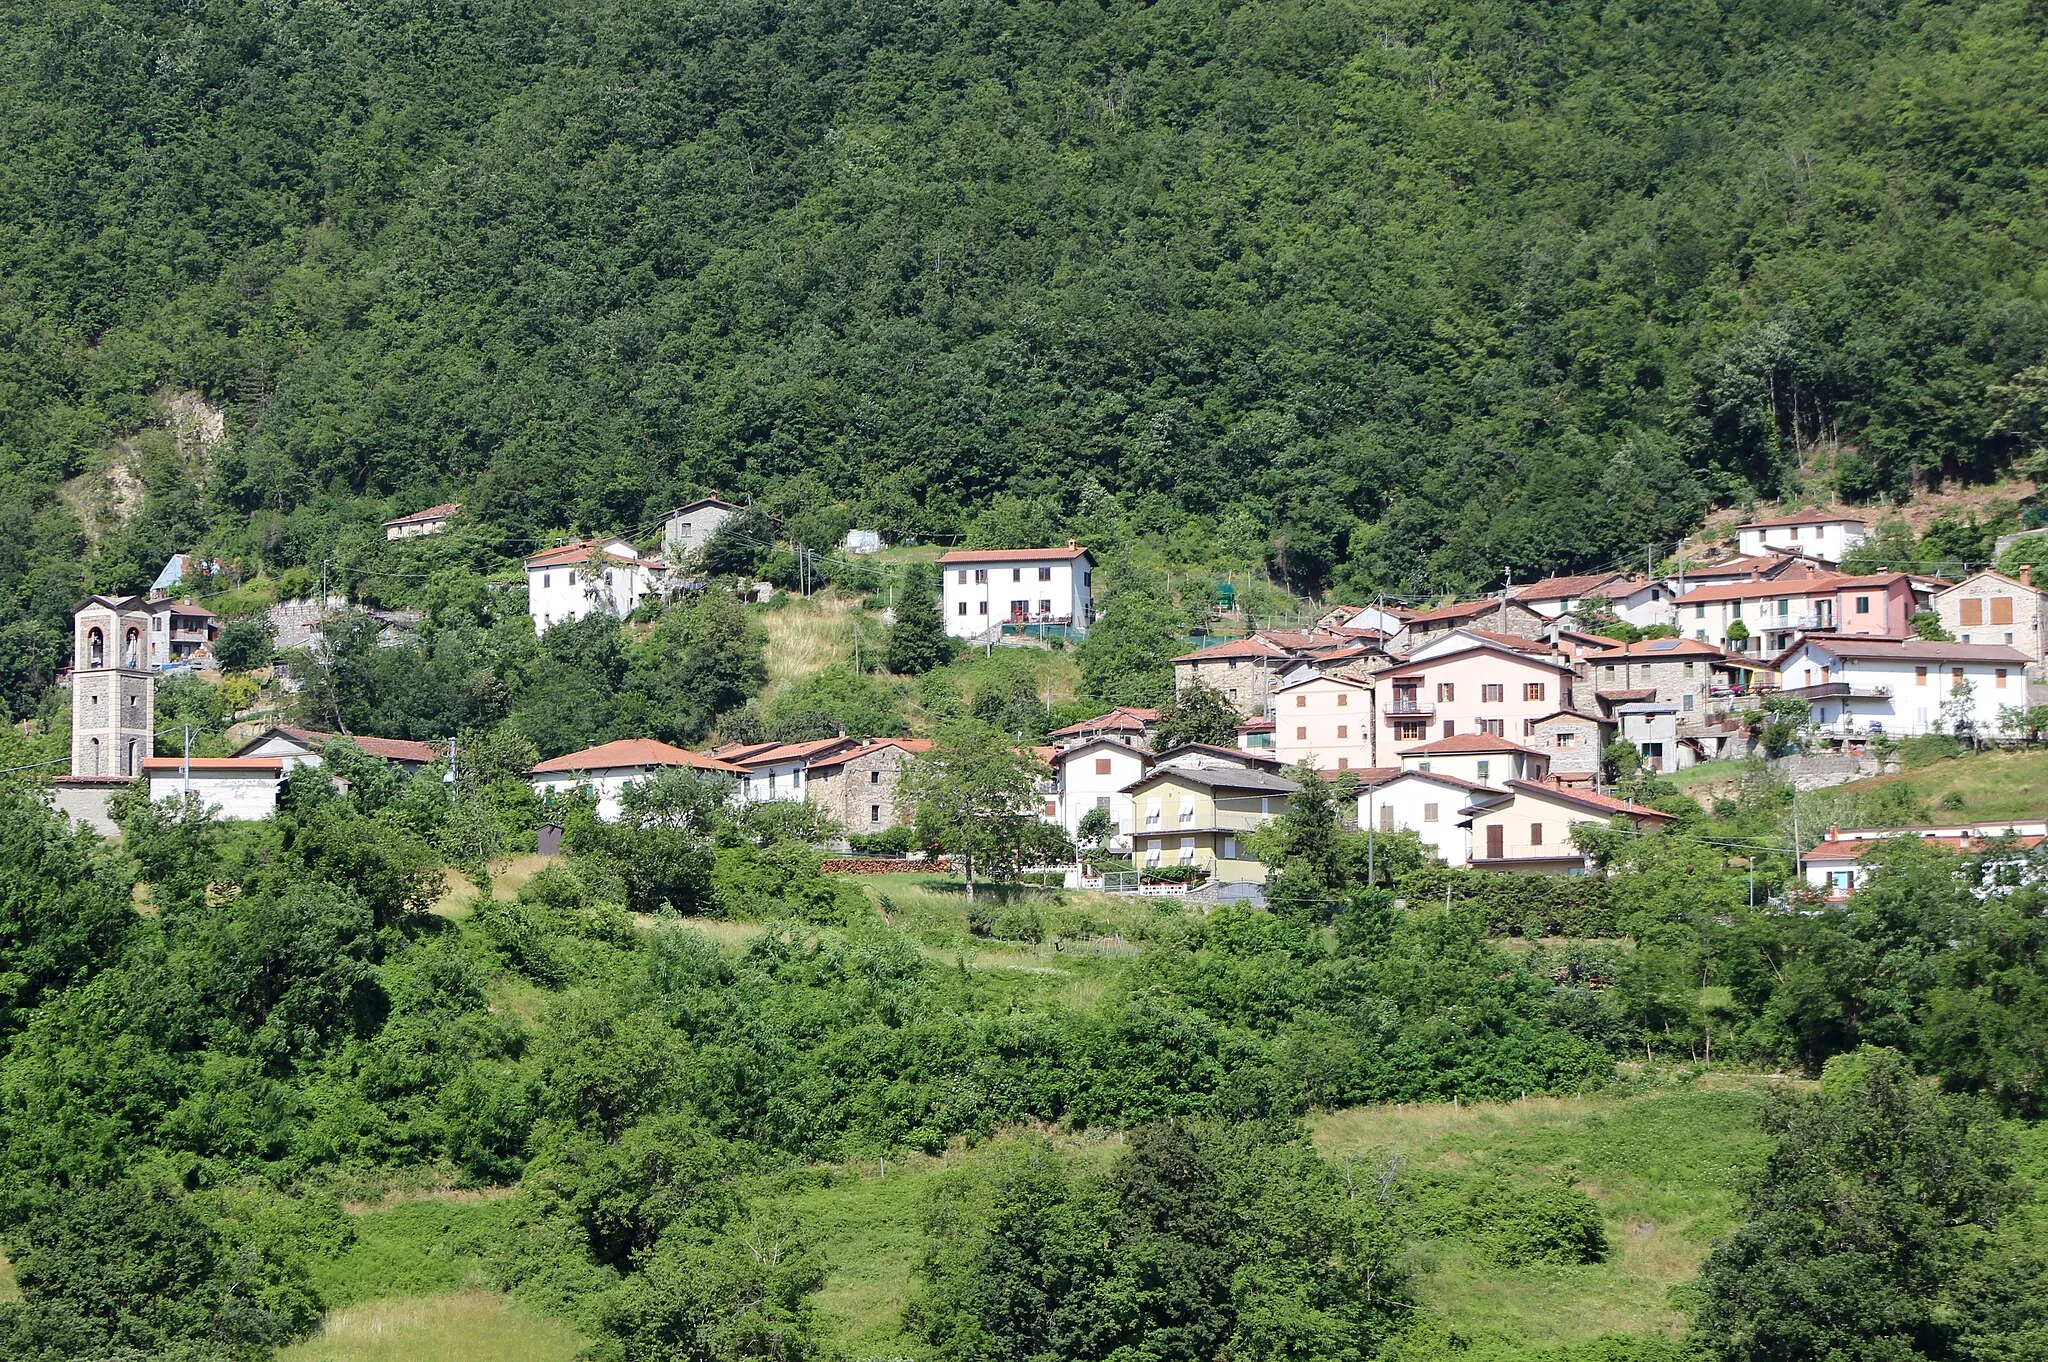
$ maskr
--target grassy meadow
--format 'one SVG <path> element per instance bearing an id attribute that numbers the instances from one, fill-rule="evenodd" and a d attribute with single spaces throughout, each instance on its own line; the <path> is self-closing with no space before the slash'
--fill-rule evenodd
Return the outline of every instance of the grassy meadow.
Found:
<path id="1" fill-rule="evenodd" d="M 1845 793 L 1874 794 L 1908 786 L 1914 799 L 1928 806 L 1934 818 L 1963 820 L 2048 817 L 2048 748 L 1992 749 L 1913 765 L 1898 773 L 1840 786 Z"/>
<path id="2" fill-rule="evenodd" d="M 1777 1078 L 1711 1074 L 1695 1079 L 1634 1077 L 1611 1093 L 1477 1106 L 1434 1104 L 1349 1109 L 1315 1116 L 1308 1125 L 1320 1150 L 1367 1184 L 1391 1168 L 1403 1179 L 1485 1176 L 1527 1181 L 1569 1176 L 1601 1206 L 1611 1249 L 1606 1261 L 1583 1266 L 1504 1268 L 1458 1237 L 1423 1240 L 1413 1256 L 1420 1306 L 1432 1326 L 1407 1355 L 1421 1359 L 1438 1334 L 1494 1356 L 1582 1343 L 1610 1334 L 1674 1334 L 1685 1322 L 1672 1292 L 1692 1279 L 1711 1242 L 1734 1224 L 1737 1177 L 1760 1158 L 1764 1145 L 1753 1118 Z M 358 1242 L 319 1271 L 317 1282 L 334 1307 L 320 1335 L 282 1355 L 286 1362 L 453 1362 L 569 1359 L 584 1342 L 571 1326 L 490 1289 L 491 1248 L 509 1230 L 510 1201 L 457 1192 L 351 1207 Z M 768 1205 L 822 1252 L 827 1276 L 816 1302 L 833 1350 L 852 1360 L 922 1356 L 921 1344 L 902 1330 L 903 1308 L 917 1289 L 924 1209 L 939 1181 L 990 1159 L 1015 1132 L 972 1147 L 960 1141 L 945 1153 L 815 1167 L 784 1179 Z M 1056 1132 L 1052 1138 L 1074 1158 L 1106 1163 L 1121 1145 L 1114 1133 Z"/>

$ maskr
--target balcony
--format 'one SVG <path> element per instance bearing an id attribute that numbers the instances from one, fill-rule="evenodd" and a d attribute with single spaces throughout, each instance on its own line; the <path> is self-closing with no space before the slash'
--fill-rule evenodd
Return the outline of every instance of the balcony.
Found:
<path id="1" fill-rule="evenodd" d="M 1427 718 L 1434 715 L 1435 708 L 1433 703 L 1403 696 L 1398 697 L 1382 711 L 1387 717 L 1408 717 Z"/>
<path id="2" fill-rule="evenodd" d="M 1875 700 L 1891 698 L 1892 692 L 1889 686 L 1861 689 L 1856 689 L 1847 681 L 1830 681 L 1803 687 L 1785 687 L 1779 693 L 1813 702 L 1835 699 L 1866 699 Z"/>

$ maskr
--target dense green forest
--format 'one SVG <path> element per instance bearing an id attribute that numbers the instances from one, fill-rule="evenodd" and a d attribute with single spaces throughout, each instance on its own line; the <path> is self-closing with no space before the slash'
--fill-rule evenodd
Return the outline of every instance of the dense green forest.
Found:
<path id="1" fill-rule="evenodd" d="M 395 0 L 357 5 L 41 0 L 6 5 L 0 116 L 0 496 L 21 527 L 0 549 L 0 627 L 24 645 L 86 586 L 133 589 L 171 551 L 205 546 L 250 568 L 322 563 L 382 513 L 460 497 L 507 554 L 564 527 L 627 528 L 702 488 L 760 497 L 797 482 L 788 512 L 834 502 L 891 535 L 959 533 L 1005 494 L 1016 526 L 1045 537 L 1112 508 L 1151 531 L 1199 517 L 1303 585 L 1442 589 L 1626 557 L 1691 526 L 1712 501 L 1830 491 L 1864 499 L 1997 472 L 2042 434 L 2042 12 L 2027 3 L 1429 3 L 1424 0 L 903 5 Z M 203 469 L 160 441 L 134 453 L 143 512 L 91 549 L 56 487 L 149 423 L 148 399 L 168 384 L 225 407 L 229 434 Z"/>

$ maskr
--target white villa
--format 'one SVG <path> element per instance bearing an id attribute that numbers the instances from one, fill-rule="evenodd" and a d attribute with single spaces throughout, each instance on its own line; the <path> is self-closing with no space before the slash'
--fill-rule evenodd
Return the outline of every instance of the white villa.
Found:
<path id="1" fill-rule="evenodd" d="M 553 624 L 577 621 L 597 610 L 625 618 L 643 601 L 660 593 L 667 583 L 668 569 L 662 561 L 643 558 L 633 544 L 622 538 L 612 537 L 601 540 L 584 540 L 540 552 L 525 559 L 529 612 L 539 633 Z"/>
<path id="2" fill-rule="evenodd" d="M 1066 626 L 1076 633 L 1084 632 L 1093 621 L 1092 572 L 1094 561 L 1088 549 L 1071 541 L 1063 548 L 953 551 L 939 558 L 942 577 L 942 608 L 947 634 L 962 638 L 980 638 L 1008 625 Z"/>
<path id="3" fill-rule="evenodd" d="M 1810 701 L 1812 722 L 1824 736 L 1848 736 L 1882 732 L 1898 737 L 1952 731 L 1957 720 L 1983 734 L 1997 732 L 2000 709 L 2026 705 L 2028 654 L 2001 644 L 1968 644 L 1909 639 L 1808 636 L 1772 662 L 1784 692 Z"/>

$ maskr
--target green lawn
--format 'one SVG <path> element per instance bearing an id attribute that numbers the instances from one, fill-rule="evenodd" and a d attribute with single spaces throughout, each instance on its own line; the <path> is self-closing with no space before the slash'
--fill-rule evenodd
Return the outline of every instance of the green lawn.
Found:
<path id="1" fill-rule="evenodd" d="M 1734 1227 L 1737 1177 L 1761 1158 L 1767 1144 L 1753 1121 L 1774 1079 L 1717 1076 L 1641 1094 L 1529 1099 L 1504 1105 L 1372 1107 L 1333 1113 L 1312 1121 L 1317 1143 L 1330 1158 L 1357 1161 L 1359 1176 L 1372 1176 L 1395 1160 L 1403 1173 L 1528 1177 L 1572 1176 L 1603 1210 L 1610 1250 L 1606 1261 L 1589 1265 L 1502 1268 L 1457 1237 L 1426 1241 L 1419 1255 L 1419 1296 L 1432 1324 L 1446 1336 L 1506 1357 L 1526 1348 L 1589 1342 L 1605 1334 L 1677 1333 L 1685 1325 L 1671 1290 L 1692 1280 L 1712 1241 Z"/>
<path id="2" fill-rule="evenodd" d="M 1892 775 L 1851 783 L 1840 788 L 1845 792 L 1868 793 L 1901 784 L 1909 785 L 1915 797 L 1928 805 L 1936 819 L 1969 819 L 2040 817 L 2048 814 L 2048 747 L 1987 751 L 1939 760 Z"/>

